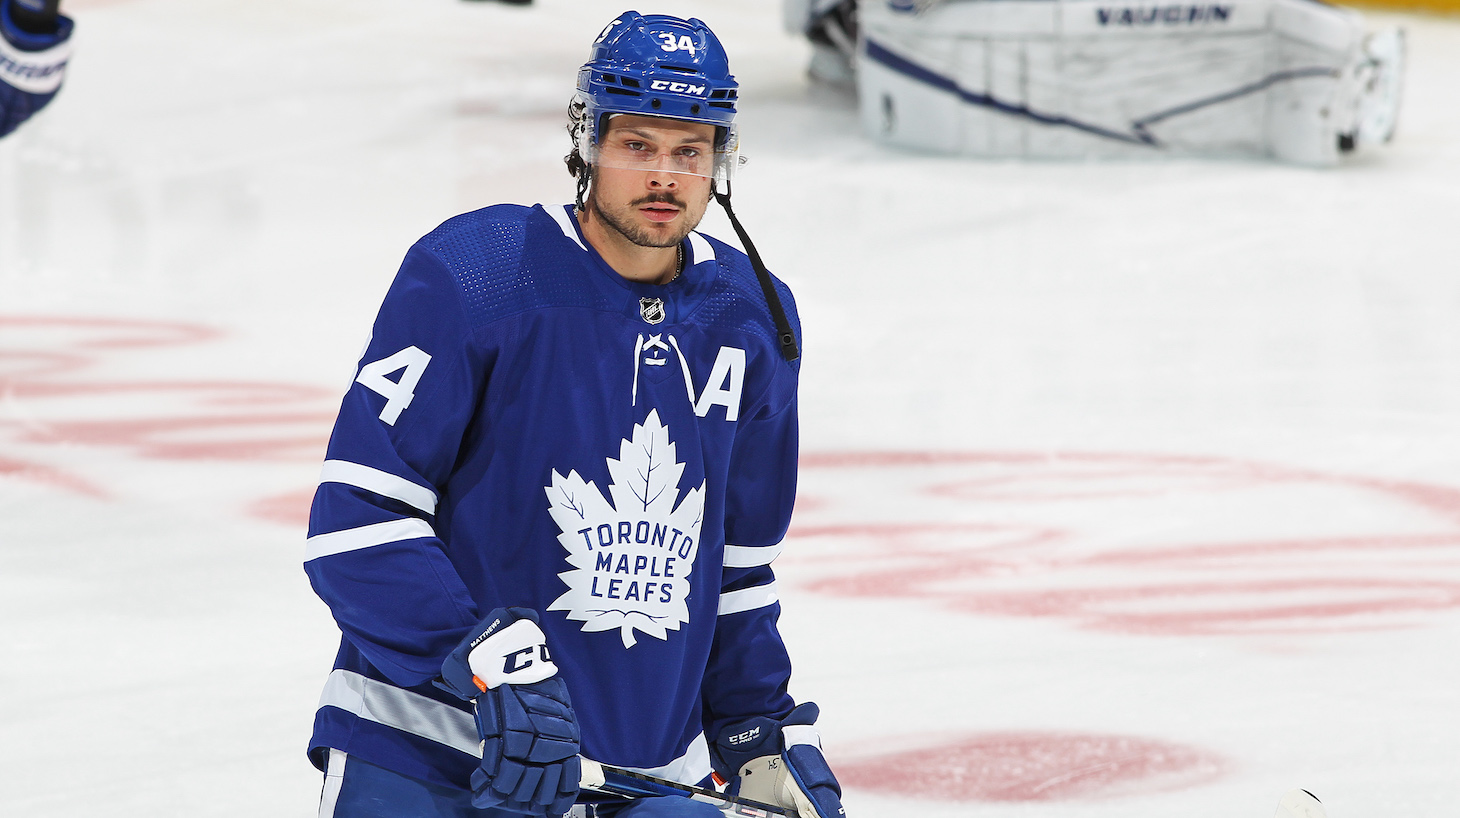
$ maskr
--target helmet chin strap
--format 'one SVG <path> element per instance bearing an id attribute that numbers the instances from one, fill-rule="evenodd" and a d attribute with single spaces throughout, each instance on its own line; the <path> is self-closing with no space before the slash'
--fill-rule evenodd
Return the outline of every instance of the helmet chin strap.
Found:
<path id="1" fill-rule="evenodd" d="M 731 182 L 724 179 L 725 190 L 721 192 L 717 183 L 712 189 L 714 196 L 726 213 L 750 260 L 759 282 L 776 327 L 781 353 L 788 362 L 799 359 L 799 349 L 782 304 L 771 277 L 752 241 L 736 216 L 731 205 Z"/>

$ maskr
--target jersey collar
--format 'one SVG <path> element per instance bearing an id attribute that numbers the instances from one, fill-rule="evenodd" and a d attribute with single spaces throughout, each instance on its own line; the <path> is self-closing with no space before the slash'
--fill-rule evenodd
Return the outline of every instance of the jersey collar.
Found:
<path id="1" fill-rule="evenodd" d="M 574 215 L 572 205 L 538 205 L 554 220 L 565 237 L 576 245 L 586 256 L 586 261 L 595 274 L 591 275 L 600 289 L 612 302 L 619 303 L 624 313 L 638 318 L 641 313 L 640 299 L 661 299 L 664 303 L 666 324 L 681 322 L 702 303 L 712 287 L 718 273 L 716 253 L 709 241 L 697 232 L 692 231 L 685 240 L 686 259 L 684 272 L 678 279 L 664 286 L 634 282 L 624 278 L 611 268 L 587 242 Z"/>

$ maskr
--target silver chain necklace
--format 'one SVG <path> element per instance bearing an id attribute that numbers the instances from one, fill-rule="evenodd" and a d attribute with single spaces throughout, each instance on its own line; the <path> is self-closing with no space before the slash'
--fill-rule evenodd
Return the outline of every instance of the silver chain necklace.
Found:
<path id="1" fill-rule="evenodd" d="M 683 243 L 676 245 L 676 264 L 674 274 L 669 280 L 665 282 L 666 285 L 678 279 L 683 271 L 684 265 L 684 260 Z"/>

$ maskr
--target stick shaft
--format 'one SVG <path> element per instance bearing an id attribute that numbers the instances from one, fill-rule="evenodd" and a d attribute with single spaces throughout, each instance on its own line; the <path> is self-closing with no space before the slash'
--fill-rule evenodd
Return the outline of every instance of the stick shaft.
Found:
<path id="1" fill-rule="evenodd" d="M 692 798 L 717 805 L 727 814 L 744 818 L 776 818 L 790 815 L 789 811 L 781 807 L 722 793 L 715 790 L 681 783 L 632 770 L 606 765 L 583 758 L 582 765 L 582 788 L 628 797 L 680 796 Z"/>

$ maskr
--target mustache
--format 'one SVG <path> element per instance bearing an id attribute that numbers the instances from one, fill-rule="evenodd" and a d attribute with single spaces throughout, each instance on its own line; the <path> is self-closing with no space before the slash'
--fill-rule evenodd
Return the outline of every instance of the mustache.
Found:
<path id="1" fill-rule="evenodd" d="M 660 193 L 652 193 L 633 201 L 630 206 L 637 207 L 647 204 L 670 204 L 685 210 L 686 206 L 678 197 L 671 193 L 665 192 Z"/>

